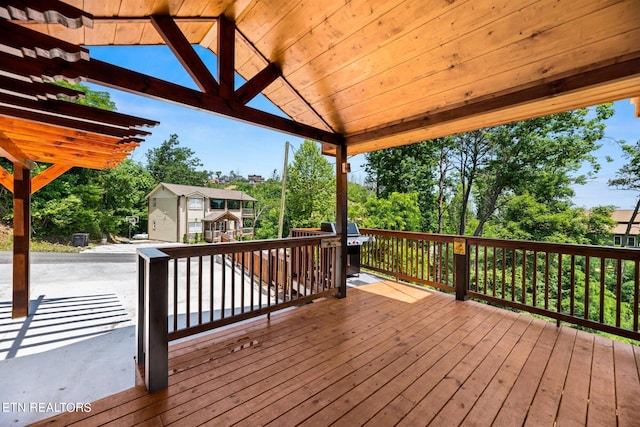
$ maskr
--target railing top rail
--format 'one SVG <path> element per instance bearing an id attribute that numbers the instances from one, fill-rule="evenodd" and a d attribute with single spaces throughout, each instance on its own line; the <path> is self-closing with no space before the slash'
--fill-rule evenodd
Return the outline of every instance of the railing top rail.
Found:
<path id="1" fill-rule="evenodd" d="M 158 250 L 165 254 L 171 259 L 234 253 L 243 252 L 258 251 L 279 248 L 290 248 L 303 246 L 318 245 L 323 241 L 335 237 L 329 236 L 313 236 L 309 237 L 295 237 L 280 239 L 271 239 L 236 242 L 223 242 L 214 244 L 192 245 L 165 247 Z"/>
<path id="2" fill-rule="evenodd" d="M 503 239 L 426 233 L 360 228 L 361 234 L 370 234 L 419 240 L 421 239 L 435 241 L 451 242 L 457 238 L 464 238 L 468 244 L 472 245 L 492 247 L 564 254 L 619 259 L 640 260 L 640 249 L 575 244 Z"/>
<path id="3" fill-rule="evenodd" d="M 370 234 L 382 236 L 392 236 L 417 240 L 426 240 L 446 242 L 453 242 L 455 238 L 458 238 L 462 236 L 443 234 L 427 233 L 403 231 L 387 230 L 379 229 L 359 228 L 361 234 Z"/>
<path id="4" fill-rule="evenodd" d="M 517 249 L 541 252 L 557 253 L 561 254 L 585 256 L 620 259 L 640 260 L 640 250 L 627 248 L 575 244 L 543 242 L 516 240 L 485 238 L 473 237 L 465 237 L 468 244 L 480 246 L 498 247 L 508 249 Z"/>

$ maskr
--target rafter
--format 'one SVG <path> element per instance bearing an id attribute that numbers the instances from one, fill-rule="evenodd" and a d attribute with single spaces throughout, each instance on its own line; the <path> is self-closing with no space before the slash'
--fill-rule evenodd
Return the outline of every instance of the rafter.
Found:
<path id="1" fill-rule="evenodd" d="M 640 97 L 635 97 L 631 99 L 630 100 L 631 104 L 635 104 L 634 114 L 635 118 L 640 118 Z"/>
<path id="2" fill-rule="evenodd" d="M 507 93 L 492 94 L 461 105 L 455 106 L 435 112 L 397 122 L 387 123 L 362 132 L 346 136 L 347 145 L 357 144 L 414 130 L 481 114 L 540 100 L 562 94 L 606 83 L 616 79 L 621 79 L 631 77 L 640 73 L 640 58 L 635 58 L 613 64 L 606 64 L 587 72 L 550 81 L 543 81 L 533 86 L 516 89 Z"/>
<path id="3" fill-rule="evenodd" d="M 46 169 L 39 173 L 35 176 L 31 178 L 31 195 L 48 184 L 69 170 L 73 167 L 73 165 L 67 164 L 53 164 Z"/>
<path id="4" fill-rule="evenodd" d="M 19 95 L 35 97 L 43 99 L 48 98 L 63 98 L 69 100 L 74 101 L 80 98 L 84 98 L 84 93 L 73 89 L 57 85 L 37 82 L 31 82 L 15 79 L 0 75 L 0 91 L 10 92 Z"/>
<path id="5" fill-rule="evenodd" d="M 197 54 L 177 25 L 172 17 L 167 15 L 151 15 L 150 19 L 154 27 L 179 61 L 197 85 L 203 92 L 211 94 L 218 94 L 218 84 L 213 76 L 209 71 L 207 67 Z"/>
<path id="6" fill-rule="evenodd" d="M 232 118 L 237 120 L 294 135 L 339 146 L 344 142 L 341 135 L 320 129 L 246 106 L 234 101 L 226 101 L 220 97 L 211 95 L 94 59 L 72 63 L 56 60 L 46 60 L 35 58 L 23 58 L 17 62 L 13 56 L 0 52 L 0 69 L 19 75 L 32 76 L 43 76 L 52 80 L 64 75 L 66 80 L 84 79 L 93 83 L 186 106 Z"/>
<path id="7" fill-rule="evenodd" d="M 93 29 L 93 16 L 84 11 L 57 0 L 9 0 L 4 2 L 0 7 L 0 17 L 25 21 L 32 20 L 42 23 L 58 23 L 72 29 L 79 28 L 83 25 Z"/>
<path id="8" fill-rule="evenodd" d="M 231 99 L 235 90 L 235 81 L 234 77 L 235 69 L 235 24 L 221 15 L 218 20 L 217 57 L 219 87 L 219 93 L 222 98 L 227 99 Z"/>
<path id="9" fill-rule="evenodd" d="M 16 56 L 29 56 L 33 57 L 40 56 L 46 58 L 61 58 L 67 61 L 89 60 L 89 53 L 88 49 L 57 39 L 4 20 L 0 20 L 0 46 L 4 46 Z"/>
<path id="10" fill-rule="evenodd" d="M 274 64 L 270 62 L 267 66 L 248 81 L 243 84 L 235 93 L 235 97 L 240 104 L 245 104 L 259 94 L 278 78 L 281 76 L 281 70 Z"/>
<path id="11" fill-rule="evenodd" d="M 4 133 L 0 132 L 0 156 L 5 158 L 13 163 L 17 163 L 20 164 L 26 168 L 31 169 L 33 165 L 26 154 L 22 151 L 14 141 L 7 137 Z"/>

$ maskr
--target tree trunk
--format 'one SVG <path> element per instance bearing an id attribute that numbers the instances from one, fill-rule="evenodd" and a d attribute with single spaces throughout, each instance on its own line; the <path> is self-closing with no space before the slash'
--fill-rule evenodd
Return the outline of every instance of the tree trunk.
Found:
<path id="1" fill-rule="evenodd" d="M 621 246 L 626 247 L 628 243 L 628 240 L 631 230 L 633 224 L 640 208 L 640 196 L 637 201 L 633 212 L 629 220 Z"/>

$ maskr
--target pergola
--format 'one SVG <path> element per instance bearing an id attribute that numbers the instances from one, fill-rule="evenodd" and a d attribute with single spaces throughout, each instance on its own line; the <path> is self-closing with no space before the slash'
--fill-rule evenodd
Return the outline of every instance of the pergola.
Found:
<path id="1" fill-rule="evenodd" d="M 0 52 L 0 73 L 56 80 L 61 75 L 160 99 L 321 142 L 325 153 L 337 156 L 337 231 L 346 230 L 347 155 L 356 154 L 626 98 L 637 98 L 640 94 L 640 6 L 636 0 L 617 1 L 587 0 L 578 2 L 553 0 L 507 1 L 484 0 L 427 2 L 411 0 L 372 1 L 232 0 L 179 0 L 101 1 L 7 0 L 0 5 L 0 40 L 10 48 Z M 96 60 L 82 60 L 83 48 L 68 57 L 46 47 L 61 40 L 74 46 L 167 44 L 200 88 L 195 90 Z M 248 107 L 247 103 L 261 92 L 289 117 L 284 118 Z M 218 69 L 213 72 L 207 68 L 192 47 L 196 43 L 218 55 Z M 16 56 L 6 51 L 24 45 L 24 39 L 46 54 Z M 347 261 L 342 256 L 341 267 L 343 280 Z M 239 86 L 236 73 L 247 82 Z M 347 236 L 342 232 L 344 249 Z"/>
<path id="2" fill-rule="evenodd" d="M 49 80 L 22 67 L 26 58 L 38 58 L 46 62 L 56 58 L 66 61 L 89 61 L 89 55 L 86 49 L 51 38 L 41 43 L 30 38 L 31 32 L 1 20 L 0 25 L 0 48 L 15 65 L 11 71 L 4 69 L 0 76 L 0 155 L 13 164 L 12 174 L 0 165 L 0 184 L 13 193 L 14 209 L 13 300 L 12 317 L 21 317 L 29 315 L 30 247 L 31 195 L 73 167 L 103 169 L 116 166 L 127 157 L 149 132 L 138 128 L 142 126 L 156 126 L 157 122 L 69 102 L 85 97 L 82 92 L 52 84 L 53 80 L 65 79 L 64 73 Z M 28 17 L 40 22 L 59 21 L 49 14 Z M 34 163 L 42 163 L 50 165 L 33 177 Z M 90 18 L 85 16 L 84 24 L 91 24 Z M 64 25 L 71 25 L 66 20 L 59 20 Z"/>

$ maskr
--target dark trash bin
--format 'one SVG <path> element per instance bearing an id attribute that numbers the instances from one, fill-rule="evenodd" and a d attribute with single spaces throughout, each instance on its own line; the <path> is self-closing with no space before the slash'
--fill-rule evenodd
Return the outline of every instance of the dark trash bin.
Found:
<path id="1" fill-rule="evenodd" d="M 81 247 L 88 246 L 89 240 L 89 233 L 74 233 L 72 236 L 72 246 L 77 247 Z"/>

